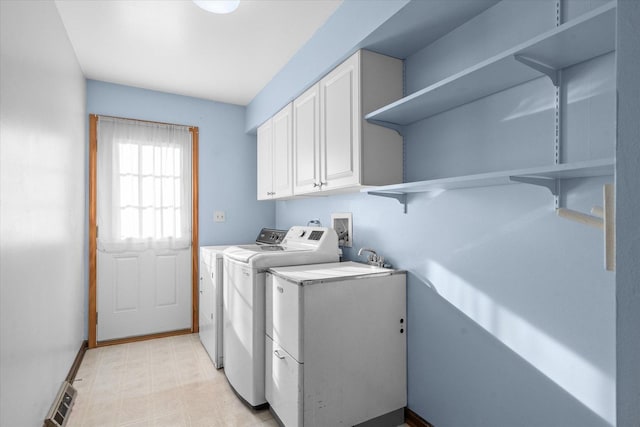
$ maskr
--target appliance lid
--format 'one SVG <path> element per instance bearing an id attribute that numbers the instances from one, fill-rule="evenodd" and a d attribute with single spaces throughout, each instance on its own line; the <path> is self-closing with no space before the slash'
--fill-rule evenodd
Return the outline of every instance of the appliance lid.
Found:
<path id="1" fill-rule="evenodd" d="M 247 263 L 251 257 L 255 256 L 256 254 L 260 253 L 260 245 L 256 244 L 251 245 L 243 245 L 235 246 L 228 248 L 224 251 L 224 256 L 238 261 Z"/>
<path id="2" fill-rule="evenodd" d="M 253 245 L 241 245 L 228 248 L 224 251 L 224 255 L 232 259 L 243 262 L 249 262 L 249 260 L 255 257 L 263 255 L 268 256 L 275 256 L 282 255 L 286 253 L 297 252 L 307 252 L 313 250 L 309 248 L 299 248 L 280 245 L 262 245 L 257 244 Z"/>
<path id="3" fill-rule="evenodd" d="M 200 246 L 200 260 L 203 261 L 206 265 L 210 266 L 214 265 L 216 260 L 223 258 L 223 252 L 232 245 L 220 245 L 216 246 Z"/>

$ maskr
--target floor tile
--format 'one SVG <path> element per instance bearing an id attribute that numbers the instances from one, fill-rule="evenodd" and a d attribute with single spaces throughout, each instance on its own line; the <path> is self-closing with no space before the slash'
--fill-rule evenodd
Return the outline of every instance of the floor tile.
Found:
<path id="1" fill-rule="evenodd" d="M 257 411 L 250 409 L 241 402 L 230 387 L 222 370 L 215 369 L 197 334 L 185 335 L 98 348 L 86 352 L 73 384 L 78 393 L 66 427 L 279 427 L 276 421 L 268 410 Z"/>

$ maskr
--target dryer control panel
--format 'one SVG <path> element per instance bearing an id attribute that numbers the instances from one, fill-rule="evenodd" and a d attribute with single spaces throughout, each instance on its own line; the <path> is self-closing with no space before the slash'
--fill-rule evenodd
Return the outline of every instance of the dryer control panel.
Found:
<path id="1" fill-rule="evenodd" d="M 276 245 L 281 244 L 287 234 L 287 230 L 280 230 L 267 228 L 263 228 L 256 239 L 256 243 L 260 244 L 271 245 Z"/>

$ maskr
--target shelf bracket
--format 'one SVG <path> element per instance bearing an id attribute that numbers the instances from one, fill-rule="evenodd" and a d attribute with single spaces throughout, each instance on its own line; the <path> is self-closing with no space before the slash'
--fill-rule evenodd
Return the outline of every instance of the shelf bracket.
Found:
<path id="1" fill-rule="evenodd" d="M 548 65 L 534 59 L 527 57 L 523 55 L 514 55 L 514 59 L 521 63 L 530 67 L 544 74 L 549 77 L 555 87 L 559 87 L 559 71 Z"/>
<path id="2" fill-rule="evenodd" d="M 546 187 L 555 196 L 559 195 L 559 184 L 558 179 L 551 178 L 537 177 L 515 176 L 510 176 L 509 178 L 511 181 Z"/>
<path id="3" fill-rule="evenodd" d="M 400 136 L 404 136 L 403 133 L 403 127 L 404 126 L 393 123 L 385 121 L 374 119 L 367 119 L 367 121 L 373 124 L 388 128 L 389 128 L 396 131 Z"/>
<path id="4" fill-rule="evenodd" d="M 375 191 L 371 191 L 366 193 L 372 195 L 376 196 L 392 198 L 396 199 L 399 203 L 403 205 L 404 210 L 403 213 L 407 214 L 407 194 L 405 193 L 380 192 L 379 192 Z"/>

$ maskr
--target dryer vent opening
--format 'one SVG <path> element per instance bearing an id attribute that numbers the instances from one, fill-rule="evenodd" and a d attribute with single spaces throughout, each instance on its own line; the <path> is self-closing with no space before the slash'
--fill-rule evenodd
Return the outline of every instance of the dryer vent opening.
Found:
<path id="1" fill-rule="evenodd" d="M 67 423 L 68 418 L 75 400 L 77 392 L 70 383 L 65 381 L 62 385 L 51 408 L 48 413 L 44 423 L 44 427 L 64 427 Z"/>

